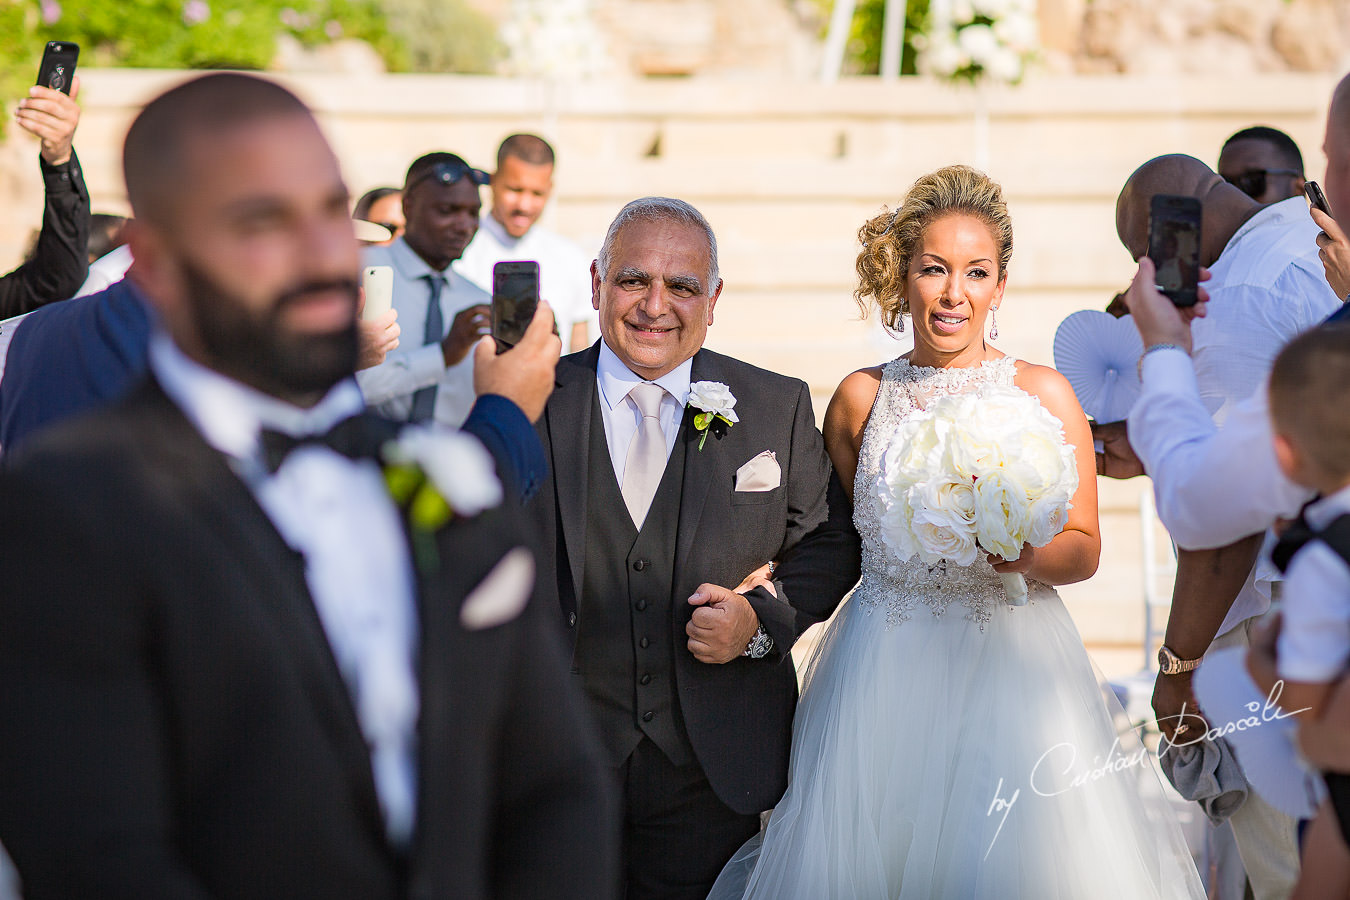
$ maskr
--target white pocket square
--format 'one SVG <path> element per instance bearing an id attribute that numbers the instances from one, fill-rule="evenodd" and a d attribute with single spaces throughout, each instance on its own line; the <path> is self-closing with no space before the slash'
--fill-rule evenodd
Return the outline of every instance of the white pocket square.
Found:
<path id="1" fill-rule="evenodd" d="M 461 624 L 468 630 L 482 630 L 509 622 L 523 612 L 530 598 L 534 584 L 535 562 L 532 553 L 523 547 L 517 547 L 508 552 L 464 600 L 460 615 Z"/>
<path id="2" fill-rule="evenodd" d="M 774 452 L 766 450 L 757 455 L 738 469 L 736 473 L 735 492 L 766 492 L 777 488 L 781 483 L 781 470 Z"/>

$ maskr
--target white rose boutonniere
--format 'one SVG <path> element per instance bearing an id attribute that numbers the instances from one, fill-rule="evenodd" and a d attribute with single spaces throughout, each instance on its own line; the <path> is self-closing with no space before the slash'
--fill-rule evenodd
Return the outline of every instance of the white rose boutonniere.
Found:
<path id="1" fill-rule="evenodd" d="M 383 473 L 390 495 L 407 514 L 418 568 L 435 570 L 439 563 L 433 535 L 454 517 L 472 517 L 499 505 L 503 498 L 503 487 L 497 475 L 492 457 L 479 441 L 460 432 L 437 426 L 422 425 L 405 428 L 396 439 L 384 445 L 381 452 Z"/>
<path id="2" fill-rule="evenodd" d="M 727 385 L 719 382 L 702 381 L 691 383 L 687 406 L 698 411 L 694 420 L 695 429 L 701 433 L 698 449 L 702 450 L 709 431 L 716 421 L 723 423 L 722 427 L 730 427 L 739 421 L 734 409 L 737 401 Z"/>

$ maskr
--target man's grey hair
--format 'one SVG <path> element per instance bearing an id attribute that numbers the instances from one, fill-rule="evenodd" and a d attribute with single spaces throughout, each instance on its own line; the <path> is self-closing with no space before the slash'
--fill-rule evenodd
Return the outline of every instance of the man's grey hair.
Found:
<path id="1" fill-rule="evenodd" d="M 630 202 L 622 208 L 610 225 L 597 257 L 598 267 L 602 278 L 608 278 L 610 258 L 614 244 L 623 228 L 635 222 L 673 222 L 701 230 L 705 236 L 708 244 L 710 264 L 705 292 L 710 293 L 715 290 L 719 279 L 718 253 L 716 237 L 706 218 L 690 204 L 678 199 L 663 197 L 645 197 Z"/>

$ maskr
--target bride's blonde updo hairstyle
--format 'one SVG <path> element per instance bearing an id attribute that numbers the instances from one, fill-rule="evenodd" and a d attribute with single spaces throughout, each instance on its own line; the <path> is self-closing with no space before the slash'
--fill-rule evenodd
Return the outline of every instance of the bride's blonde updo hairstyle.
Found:
<path id="1" fill-rule="evenodd" d="M 949 213 L 963 213 L 976 217 L 988 226 L 999 247 L 998 276 L 1002 281 L 1011 257 L 1013 242 L 1012 224 L 1000 186 L 978 170 L 965 165 L 952 165 L 918 178 L 898 209 L 884 212 L 868 221 L 858 231 L 862 248 L 855 262 L 860 284 L 853 294 L 865 317 L 871 301 L 880 309 L 882 324 L 890 330 L 903 331 L 902 315 L 910 311 L 904 294 L 912 256 L 925 231 L 932 222 Z"/>

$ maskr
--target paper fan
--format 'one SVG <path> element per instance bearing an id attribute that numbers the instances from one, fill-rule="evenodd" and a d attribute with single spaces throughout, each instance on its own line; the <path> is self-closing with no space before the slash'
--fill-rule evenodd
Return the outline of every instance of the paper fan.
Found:
<path id="1" fill-rule="evenodd" d="M 1311 818 L 1326 792 L 1321 778 L 1302 761 L 1297 749 L 1298 715 L 1289 715 L 1268 699 L 1248 674 L 1245 664 L 1246 647 L 1235 647 L 1208 654 L 1194 677 L 1194 692 L 1212 732 L 1217 731 L 1228 740 L 1248 781 L 1268 803 L 1294 818 Z M 1181 743 L 1201 736 L 1187 734 L 1177 739 Z"/>
<path id="2" fill-rule="evenodd" d="M 1053 348 L 1056 368 L 1069 382 L 1085 412 L 1098 422 L 1106 423 L 1124 420 L 1141 390 L 1136 366 L 1144 347 L 1130 315 L 1119 319 L 1103 311 L 1084 310 L 1069 315 L 1059 326 L 1054 337 Z"/>

